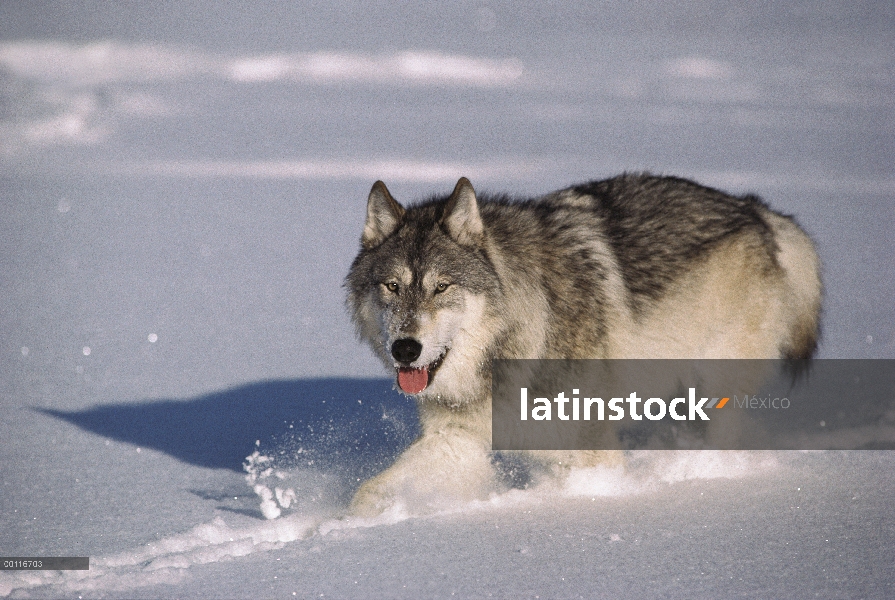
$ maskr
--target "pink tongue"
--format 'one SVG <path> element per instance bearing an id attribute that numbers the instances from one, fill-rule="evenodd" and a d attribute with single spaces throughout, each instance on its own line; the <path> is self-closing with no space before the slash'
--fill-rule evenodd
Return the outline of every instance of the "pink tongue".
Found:
<path id="1" fill-rule="evenodd" d="M 399 368 L 398 373 L 398 384 L 403 391 L 409 394 L 416 394 L 424 390 L 428 383 L 428 370 L 424 367 L 422 368 Z"/>

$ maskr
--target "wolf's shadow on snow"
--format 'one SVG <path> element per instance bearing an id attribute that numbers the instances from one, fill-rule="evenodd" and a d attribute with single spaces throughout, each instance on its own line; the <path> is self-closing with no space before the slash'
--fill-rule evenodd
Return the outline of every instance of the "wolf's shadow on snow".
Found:
<path id="1" fill-rule="evenodd" d="M 320 469 L 335 468 L 364 479 L 386 467 L 419 435 L 419 423 L 413 401 L 393 390 L 390 380 L 371 379 L 325 378 L 258 382 L 186 400 L 162 400 L 99 406 L 79 411 L 67 411 L 38 408 L 39 412 L 59 418 L 104 437 L 163 452 L 189 464 L 242 472 L 244 460 L 257 448 L 265 455 L 272 455 L 278 465 L 311 464 Z"/>

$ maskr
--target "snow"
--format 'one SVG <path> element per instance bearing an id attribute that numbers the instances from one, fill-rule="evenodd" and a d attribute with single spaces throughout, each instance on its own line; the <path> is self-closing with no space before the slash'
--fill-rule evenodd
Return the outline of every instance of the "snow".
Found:
<path id="1" fill-rule="evenodd" d="M 479 189 L 531 194 L 638 168 L 690 177 L 735 192 L 755 192 L 797 219 L 817 241 L 826 280 L 821 358 L 895 358 L 895 165 L 893 161 L 893 12 L 888 3 L 821 2 L 757 8 L 710 2 L 658 6 L 653 3 L 437 5 L 257 3 L 196 12 L 191 4 L 102 5 L 86 2 L 75 5 L 4 3 L 0 9 L 0 410 L 0 556 L 90 556 L 90 571 L 0 572 L 0 597 L 588 597 L 895 597 L 895 457 L 892 452 L 639 452 L 624 467 L 573 471 L 564 482 L 507 470 L 505 487 L 473 504 L 412 498 L 376 519 L 346 517 L 346 507 L 358 483 L 386 467 L 419 432 L 412 404 L 394 389 L 370 351 L 357 342 L 343 306 L 342 280 L 358 247 L 368 187 L 380 178 L 401 201 L 449 190 L 462 174 Z"/>
<path id="2" fill-rule="evenodd" d="M 392 56 L 374 56 L 343 53 L 317 52 L 304 55 L 272 55 L 238 60 L 230 66 L 230 75 L 234 80 L 243 82 L 272 81 L 287 79 L 300 81 L 307 80 L 330 83 L 344 81 L 371 81 L 386 84 L 398 84 L 408 82 L 419 84 L 434 84 L 443 83 L 486 87 L 508 85 L 522 75 L 521 65 L 514 60 L 497 61 L 464 56 L 411 52 L 405 52 Z"/>

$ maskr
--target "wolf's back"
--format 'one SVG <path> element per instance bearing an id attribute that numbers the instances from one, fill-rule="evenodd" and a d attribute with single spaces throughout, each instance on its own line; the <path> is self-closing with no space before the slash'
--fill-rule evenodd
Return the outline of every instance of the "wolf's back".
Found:
<path id="1" fill-rule="evenodd" d="M 732 196 L 681 178 L 631 174 L 572 187 L 531 201 L 515 203 L 502 199 L 482 203 L 482 217 L 497 247 L 500 279 L 514 282 L 513 292 L 542 295 L 549 321 L 542 357 L 573 358 L 620 356 L 653 357 L 690 357 L 809 358 L 816 349 L 821 296 L 820 265 L 813 243 L 791 218 L 776 213 L 756 196 Z M 713 333 L 724 331 L 727 339 L 712 339 Z M 516 299 L 506 298 L 511 311 Z"/>

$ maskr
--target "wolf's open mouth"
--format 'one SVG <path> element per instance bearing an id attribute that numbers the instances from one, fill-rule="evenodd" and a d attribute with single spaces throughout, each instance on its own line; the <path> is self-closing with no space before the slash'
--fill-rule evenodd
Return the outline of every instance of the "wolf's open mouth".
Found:
<path id="1" fill-rule="evenodd" d="M 437 370 L 443 362 L 447 352 L 446 350 L 440 357 L 428 365 L 423 367 L 416 368 L 410 367 L 397 367 L 397 378 L 398 384 L 402 391 L 408 394 L 417 394 L 423 391 L 430 383 L 432 378 Z"/>

